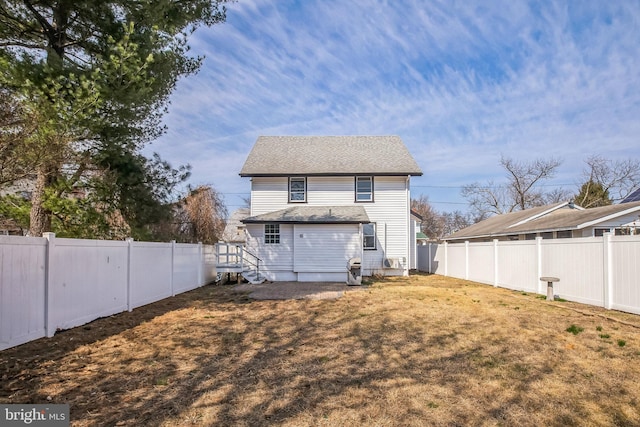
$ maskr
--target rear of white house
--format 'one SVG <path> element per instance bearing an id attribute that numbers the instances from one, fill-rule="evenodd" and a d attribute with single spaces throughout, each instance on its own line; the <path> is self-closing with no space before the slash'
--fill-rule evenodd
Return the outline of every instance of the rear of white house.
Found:
<path id="1" fill-rule="evenodd" d="M 244 220 L 247 238 L 246 248 L 260 259 L 260 272 L 270 281 L 342 281 L 346 280 L 349 259 L 360 258 L 363 276 L 375 274 L 394 275 L 407 275 L 410 267 L 411 254 L 415 247 L 415 237 L 412 233 L 410 211 L 410 177 L 423 174 L 398 136 L 355 136 L 321 137 L 306 136 L 302 137 L 260 137 L 249 155 L 240 175 L 251 178 L 251 203 L 250 216 Z"/>

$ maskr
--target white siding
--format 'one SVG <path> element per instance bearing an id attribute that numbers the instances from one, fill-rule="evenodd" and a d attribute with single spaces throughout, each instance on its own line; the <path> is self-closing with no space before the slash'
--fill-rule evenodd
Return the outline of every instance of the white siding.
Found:
<path id="1" fill-rule="evenodd" d="M 349 206 L 358 205 L 364 207 L 371 221 L 376 223 L 377 237 L 376 250 L 363 251 L 363 275 L 380 274 L 407 274 L 410 261 L 409 245 L 411 236 L 409 210 L 409 193 L 407 187 L 407 177 L 374 177 L 374 202 L 355 203 L 355 176 L 312 177 L 307 177 L 307 206 Z M 252 177 L 251 215 L 258 215 L 287 208 L 295 205 L 288 202 L 288 177 Z M 281 245 L 263 245 L 261 241 L 262 235 L 262 225 L 246 227 L 251 231 L 253 239 L 248 245 L 258 252 L 270 271 L 292 270 L 293 257 L 287 258 L 285 252 L 292 249 L 290 240 L 281 240 Z M 403 268 L 399 270 L 383 270 L 383 258 L 401 258 Z"/>
<path id="2" fill-rule="evenodd" d="M 295 224 L 294 229 L 294 272 L 347 272 L 347 264 L 350 258 L 359 257 L 361 253 L 359 231 L 359 226 L 346 224 L 338 225 L 315 225 Z"/>
<path id="3" fill-rule="evenodd" d="M 256 255 L 262 260 L 260 269 L 269 280 L 285 280 L 280 278 L 283 275 L 275 276 L 281 272 L 293 272 L 293 225 L 280 224 L 280 244 L 264 244 L 264 224 L 247 224 L 246 232 L 247 234 L 247 249 Z M 291 273 L 285 277 L 292 277 Z M 294 280 L 294 278 L 287 280 Z"/>
<path id="4" fill-rule="evenodd" d="M 251 194 L 251 216 L 260 215 L 266 213 L 283 209 L 289 207 L 288 200 L 288 179 L 285 177 L 252 177 Z"/>

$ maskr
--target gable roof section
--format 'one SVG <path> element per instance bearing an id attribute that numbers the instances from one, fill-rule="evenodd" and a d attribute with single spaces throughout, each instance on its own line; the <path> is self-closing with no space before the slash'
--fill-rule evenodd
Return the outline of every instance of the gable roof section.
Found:
<path id="1" fill-rule="evenodd" d="M 458 240 L 474 238 L 484 238 L 508 235 L 563 230 L 582 229 L 632 213 L 640 211 L 640 202 L 629 203 L 622 205 L 618 204 L 595 208 L 585 209 L 565 202 L 559 204 L 543 206 L 521 211 L 495 216 L 454 233 L 444 239 L 447 240 Z"/>
<path id="2" fill-rule="evenodd" d="M 289 208 L 251 217 L 246 218 L 241 222 L 248 223 L 295 223 L 318 224 L 350 224 L 369 223 L 370 221 L 364 207 L 360 206 L 298 206 Z"/>
<path id="3" fill-rule="evenodd" d="M 271 176 L 352 175 L 356 174 L 371 175 L 406 175 L 421 176 L 422 171 L 402 141 L 399 136 L 259 136 L 239 174 L 244 177 L 259 176 Z"/>
<path id="4" fill-rule="evenodd" d="M 640 201 L 640 188 L 638 188 L 622 200 L 620 203 L 628 203 Z"/>
<path id="5" fill-rule="evenodd" d="M 507 234 L 513 234 L 514 230 L 506 231 L 508 228 L 517 224 L 524 224 L 536 218 L 541 214 L 545 212 L 552 212 L 562 208 L 568 206 L 568 202 L 558 203 L 559 204 L 541 206 L 521 211 L 518 211 L 500 215 L 496 215 L 485 220 L 458 231 L 446 237 L 446 240 L 454 240 L 466 238 L 474 238 L 489 237 Z"/>

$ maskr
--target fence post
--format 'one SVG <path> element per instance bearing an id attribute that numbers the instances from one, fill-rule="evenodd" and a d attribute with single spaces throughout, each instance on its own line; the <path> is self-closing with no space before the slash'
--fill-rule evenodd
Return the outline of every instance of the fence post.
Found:
<path id="1" fill-rule="evenodd" d="M 50 287 L 53 281 L 53 272 L 52 274 L 53 266 L 51 260 L 55 245 L 55 233 L 49 232 L 43 233 L 43 237 L 47 239 L 47 243 L 45 259 L 45 291 L 44 295 L 45 305 L 45 333 L 48 338 L 53 337 L 56 331 L 55 330 L 52 307 L 53 303 L 52 292 L 50 292 Z"/>
<path id="2" fill-rule="evenodd" d="M 494 287 L 497 287 L 499 282 L 498 283 L 499 265 L 499 259 L 498 254 L 499 256 L 498 247 L 498 239 L 493 239 L 494 251 Z"/>
<path id="3" fill-rule="evenodd" d="M 428 265 L 427 272 L 429 273 L 433 273 L 432 268 L 432 252 L 431 248 L 432 244 L 431 242 L 428 242 Z"/>
<path id="4" fill-rule="evenodd" d="M 203 250 L 203 246 L 202 242 L 198 242 L 198 257 L 199 261 L 198 266 L 198 285 L 199 287 L 204 285 L 203 275 L 204 263 Z"/>
<path id="5" fill-rule="evenodd" d="M 448 276 L 448 243 L 446 240 L 444 243 L 444 276 Z"/>
<path id="6" fill-rule="evenodd" d="M 469 280 L 469 263 L 470 265 L 469 258 L 469 241 L 465 241 L 465 280 Z"/>
<path id="7" fill-rule="evenodd" d="M 535 238 L 536 244 L 536 255 L 537 275 L 536 280 L 537 284 L 536 288 L 537 290 L 537 294 L 544 294 L 545 292 L 543 289 L 544 283 L 539 278 L 543 276 L 542 269 L 542 242 L 543 238 L 539 236 Z"/>
<path id="8" fill-rule="evenodd" d="M 175 260 L 175 248 L 176 242 L 177 241 L 173 240 L 169 243 L 171 243 L 171 275 L 170 279 L 171 295 L 172 297 L 175 296 L 174 283 Z"/>
<path id="9" fill-rule="evenodd" d="M 606 309 L 612 309 L 613 303 L 612 299 L 613 295 L 613 284 L 612 251 L 612 245 L 611 234 L 610 232 L 604 233 L 602 237 L 603 241 L 603 304 Z"/>
<path id="10" fill-rule="evenodd" d="M 127 246 L 127 308 L 130 313 L 133 309 L 132 304 L 132 258 L 133 252 L 132 248 L 133 244 L 133 238 L 126 238 Z"/>

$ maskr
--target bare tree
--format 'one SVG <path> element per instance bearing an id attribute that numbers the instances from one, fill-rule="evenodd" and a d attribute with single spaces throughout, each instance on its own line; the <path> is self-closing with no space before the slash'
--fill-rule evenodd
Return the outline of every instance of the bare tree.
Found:
<path id="1" fill-rule="evenodd" d="M 423 219 L 421 226 L 421 231 L 431 239 L 440 240 L 444 237 L 454 232 L 467 227 L 486 218 L 483 217 L 474 217 L 470 214 L 459 211 L 449 212 L 439 212 L 432 207 L 429 202 L 427 196 L 422 195 L 417 199 L 411 199 L 411 209 L 419 214 Z"/>
<path id="2" fill-rule="evenodd" d="M 640 186 L 640 161 L 637 159 L 629 159 L 617 161 L 610 160 L 600 156 L 592 156 L 585 160 L 586 166 L 583 172 L 584 180 L 575 201 L 579 206 L 588 207 L 605 204 L 598 195 L 607 195 L 611 202 L 616 202 L 623 199 Z"/>
<path id="3" fill-rule="evenodd" d="M 484 217 L 494 214 L 501 214 L 547 204 L 567 195 L 567 193 L 561 190 L 546 192 L 540 189 L 540 183 L 553 177 L 561 161 L 553 158 L 547 159 L 537 159 L 531 162 L 519 162 L 507 157 L 501 156 L 500 165 L 506 170 L 507 184 L 496 185 L 492 180 L 485 185 L 477 183 L 464 186 L 461 193 L 467 200 L 472 211 L 476 217 Z"/>
<path id="4" fill-rule="evenodd" d="M 411 209 L 420 215 L 423 219 L 421 226 L 421 231 L 430 238 L 434 239 L 438 239 L 442 237 L 444 228 L 444 222 L 441 214 L 436 211 L 430 204 L 427 196 L 422 195 L 417 199 L 411 199 Z"/>
<path id="5" fill-rule="evenodd" d="M 181 204 L 181 215 L 182 219 L 180 228 L 181 240 L 193 242 L 200 242 L 209 244 L 217 242 L 223 234 L 225 226 L 227 214 L 227 210 L 220 195 L 212 186 L 206 185 L 202 185 L 190 191 Z"/>

